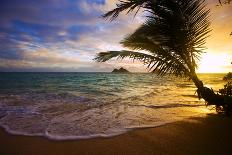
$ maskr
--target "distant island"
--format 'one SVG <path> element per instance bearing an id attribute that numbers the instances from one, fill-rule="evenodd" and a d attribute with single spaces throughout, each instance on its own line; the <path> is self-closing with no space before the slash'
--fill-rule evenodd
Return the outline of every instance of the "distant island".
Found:
<path id="1" fill-rule="evenodd" d="M 114 73 L 130 73 L 130 72 L 122 67 L 119 69 L 115 69 L 111 72 Z"/>

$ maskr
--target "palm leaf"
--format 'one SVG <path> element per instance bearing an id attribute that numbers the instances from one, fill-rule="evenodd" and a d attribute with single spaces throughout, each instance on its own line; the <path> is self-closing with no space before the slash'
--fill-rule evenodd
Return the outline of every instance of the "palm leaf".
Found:
<path id="1" fill-rule="evenodd" d="M 156 0 L 119 0 L 116 8 L 110 11 L 103 15 L 101 16 L 104 18 L 108 19 L 113 20 L 118 17 L 118 15 L 122 12 L 127 10 L 127 14 L 134 11 L 136 9 L 138 10 L 135 12 L 135 16 L 137 14 L 140 9 L 140 8 L 149 9 L 154 8 L 152 7 L 156 2 Z"/>
<path id="2" fill-rule="evenodd" d="M 143 65 L 147 65 L 147 68 L 153 72 L 155 72 L 162 76 L 168 74 L 173 74 L 177 76 L 188 76 L 188 72 L 185 68 L 181 66 L 182 65 L 177 63 L 173 60 L 170 60 L 162 59 L 162 57 L 152 55 L 144 53 L 131 51 L 125 50 L 121 50 L 123 51 L 116 51 L 100 52 L 94 60 L 98 62 L 104 62 L 109 60 L 113 58 L 123 59 L 126 58 L 130 58 L 130 59 L 142 61 L 145 64 Z"/>
<path id="3" fill-rule="evenodd" d="M 148 65 L 148 68 L 153 71 L 158 71 L 159 75 L 172 74 L 179 76 L 190 76 L 194 73 L 201 55 L 204 51 L 204 45 L 210 31 L 209 10 L 205 10 L 205 2 L 201 0 L 161 0 L 159 1 L 131 0 L 121 1 L 121 5 L 118 5 L 116 9 L 104 15 L 107 17 L 117 17 L 121 9 L 129 9 L 129 12 L 133 10 L 138 6 L 150 10 L 151 14 L 148 16 L 146 21 L 133 33 L 124 38 L 120 43 L 125 47 L 134 50 L 138 50 L 147 51 L 144 53 L 122 50 L 124 51 L 112 51 L 99 53 L 95 59 L 100 62 L 104 62 L 109 60 L 114 57 L 123 58 L 127 57 L 143 61 L 145 65 Z"/>

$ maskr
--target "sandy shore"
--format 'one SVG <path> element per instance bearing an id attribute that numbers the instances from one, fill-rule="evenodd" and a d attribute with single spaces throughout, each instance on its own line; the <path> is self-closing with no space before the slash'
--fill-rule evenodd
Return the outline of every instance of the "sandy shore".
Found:
<path id="1" fill-rule="evenodd" d="M 119 154 L 132 154 L 134 155 L 139 154 L 144 155 L 149 154 L 156 154 L 158 155 L 163 154 L 167 155 L 168 154 L 192 154 L 197 155 L 202 154 L 206 155 L 207 154 L 211 155 L 214 154 L 220 155 L 221 154 L 232 154 L 232 117 L 230 118 L 216 115 L 212 115 L 205 118 L 193 118 L 183 121 L 181 121 L 154 128 L 145 129 L 141 129 L 129 132 L 125 134 L 109 138 L 99 138 L 83 140 L 63 141 L 54 141 L 41 137 L 33 137 L 9 135 L 2 128 L 0 131 L 0 154 L 3 155 L 36 155 L 34 154 L 49 155 L 53 154 L 58 155 L 62 154 L 64 155 L 81 154 L 79 155 L 90 154 L 108 155 Z"/>

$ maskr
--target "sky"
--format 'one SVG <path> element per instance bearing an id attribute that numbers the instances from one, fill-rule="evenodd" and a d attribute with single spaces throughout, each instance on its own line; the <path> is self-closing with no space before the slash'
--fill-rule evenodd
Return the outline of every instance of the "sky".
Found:
<path id="1" fill-rule="evenodd" d="M 144 20 L 145 15 L 141 13 L 134 18 L 133 14 L 126 15 L 122 14 L 115 20 L 110 22 L 99 17 L 116 6 L 116 0 L 27 0 L 0 0 L 0 71 L 14 71 L 53 72 L 108 72 L 114 69 L 122 66 L 133 72 L 147 72 L 146 67 L 140 62 L 128 60 L 114 60 L 104 63 L 97 63 L 92 60 L 98 52 L 103 52 L 109 50 L 119 50 L 123 49 L 119 43 L 125 36 L 133 32 Z M 199 66 L 198 72 L 227 72 L 232 71 L 232 36 L 229 35 L 232 31 L 232 5 L 215 6 L 218 4 L 217 0 L 207 0 L 207 7 L 211 10 L 212 30 L 211 35 L 207 40 L 206 49 Z"/>

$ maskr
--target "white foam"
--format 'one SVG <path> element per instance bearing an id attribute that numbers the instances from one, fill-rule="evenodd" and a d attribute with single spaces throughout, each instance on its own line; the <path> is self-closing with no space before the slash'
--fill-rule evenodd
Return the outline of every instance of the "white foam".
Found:
<path id="1" fill-rule="evenodd" d="M 61 133 L 62 134 L 48 132 L 48 128 L 44 129 L 46 130 L 40 133 L 32 133 L 24 131 L 13 130 L 9 128 L 9 126 L 2 124 L 0 124 L 8 133 L 15 135 L 34 136 L 40 136 L 45 137 L 49 139 L 58 141 L 65 140 L 87 139 L 94 138 L 103 137 L 101 138 L 111 137 L 126 133 L 126 132 L 138 129 L 151 128 L 161 126 L 180 120 L 184 119 L 184 117 L 180 117 L 180 118 L 173 119 L 160 122 L 152 123 L 153 124 L 135 125 L 126 126 L 119 128 L 115 128 L 115 126 L 110 128 L 106 131 L 102 131 L 101 133 L 97 133 L 81 135 L 77 135 L 71 134 L 69 135 Z M 195 114 L 195 116 L 202 116 L 202 114 Z M 75 133 L 79 133 L 77 132 L 72 132 Z M 186 118 L 188 118 L 187 116 Z"/>
<path id="2" fill-rule="evenodd" d="M 81 136 L 69 135 L 71 136 L 58 135 L 54 135 L 47 132 L 45 132 L 45 137 L 49 138 L 48 139 L 60 141 L 63 140 L 70 140 L 85 139 L 97 138 L 101 138 L 101 137 L 103 138 L 112 137 L 123 134 L 129 131 L 131 131 L 131 129 L 126 129 L 128 130 L 124 129 L 126 130 L 122 130 L 108 134 L 101 133 L 97 134 L 85 135 Z"/>
<path id="3" fill-rule="evenodd" d="M 86 139 L 97 138 L 101 138 L 101 137 L 103 138 L 112 137 L 123 134 L 129 131 L 131 131 L 131 129 L 127 129 L 118 131 L 110 134 L 103 134 L 105 133 L 99 134 L 85 135 L 81 136 L 71 135 L 67 136 L 59 135 L 55 135 L 51 134 L 46 131 L 44 132 L 46 133 L 33 133 L 33 134 L 31 133 L 23 132 L 12 130 L 7 126 L 5 125 L 0 125 L 7 133 L 14 135 L 31 136 L 39 136 L 47 138 L 51 140 L 59 141 L 66 140 L 71 140 Z"/>
<path id="4" fill-rule="evenodd" d="M 0 125 L 3 129 L 4 128 L 5 131 L 13 135 L 17 135 L 30 136 L 44 136 L 44 134 L 42 133 L 32 133 L 34 134 L 31 133 L 14 130 L 12 130 L 6 125 L 1 125 L 3 124 Z"/>

